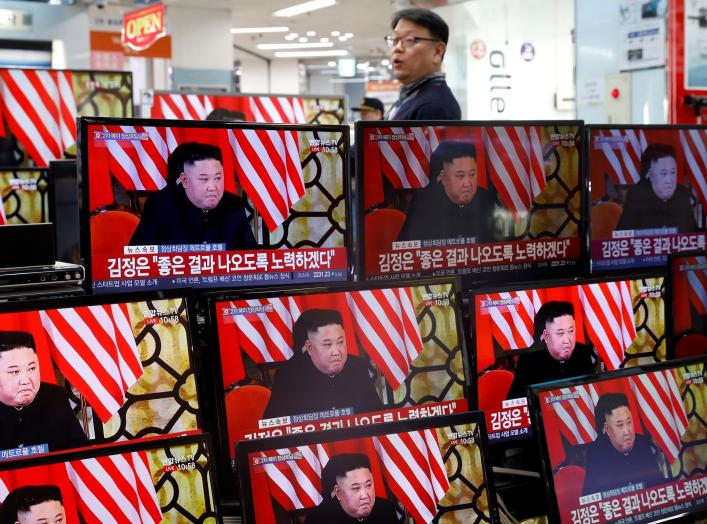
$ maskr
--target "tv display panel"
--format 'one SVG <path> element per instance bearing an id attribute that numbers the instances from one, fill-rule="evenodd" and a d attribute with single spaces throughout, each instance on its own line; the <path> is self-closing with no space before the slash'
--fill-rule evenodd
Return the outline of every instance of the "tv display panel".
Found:
<path id="1" fill-rule="evenodd" d="M 5 170 L 0 169 L 0 225 L 13 224 L 43 223 L 49 221 L 48 199 L 49 181 L 46 169 L 32 169 L 17 168 Z"/>
<path id="2" fill-rule="evenodd" d="M 76 160 L 51 161 L 48 170 L 48 175 L 52 182 L 49 193 L 49 214 L 50 220 L 54 225 L 57 260 L 70 263 L 81 264 L 81 224 L 80 220 L 81 208 L 81 183 L 78 177 L 78 168 Z"/>
<path id="3" fill-rule="evenodd" d="M 562 123 L 538 122 L 459 123 L 439 122 L 422 123 L 394 122 L 385 125 L 357 122 L 357 166 L 360 185 L 359 214 L 361 221 L 358 258 L 362 277 L 369 279 L 385 279 L 432 275 L 460 274 L 473 281 L 521 278 L 526 280 L 544 275 L 579 275 L 582 261 L 582 187 L 580 181 L 582 122 L 567 121 Z"/>
<path id="4" fill-rule="evenodd" d="M 707 450 L 707 390 L 705 386 L 705 362 L 703 358 L 670 362 L 533 388 L 533 402 L 541 425 L 540 440 L 545 453 L 545 476 L 557 522 L 570 523 L 585 520 L 599 523 L 612 522 L 655 522 L 706 511 L 707 507 L 707 475 L 704 467 Z"/>
<path id="5" fill-rule="evenodd" d="M 192 317 L 185 296 L 174 293 L 167 295 L 136 295 L 120 301 L 79 298 L 64 298 L 60 306 L 53 300 L 5 304 L 0 310 L 0 458 L 60 451 L 104 443 L 200 431 L 202 426 L 191 344 L 190 322 Z"/>
<path id="6" fill-rule="evenodd" d="M 476 355 L 480 409 L 485 409 L 490 443 L 528 437 L 532 432 L 528 411 L 526 389 L 530 384 L 560 379 L 666 359 L 664 279 L 660 277 L 618 280 L 596 280 L 557 286 L 542 285 L 513 290 L 475 291 L 473 345 Z"/>
<path id="7" fill-rule="evenodd" d="M 672 356 L 682 356 L 695 355 L 705 351 L 705 346 L 704 342 L 700 345 L 701 336 L 707 335 L 707 252 L 702 251 L 672 255 L 669 257 L 670 285 L 670 298 L 672 310 L 670 321 L 672 344 Z"/>
<path id="8" fill-rule="evenodd" d="M 155 118 L 186 120 L 242 120 L 248 122 L 300 124 L 324 124 L 329 125 L 344 124 L 346 117 L 346 97 L 331 95 L 319 96 L 263 95 L 242 93 L 236 94 L 220 94 L 200 92 L 158 92 L 153 92 L 152 105 L 145 114 Z"/>
<path id="9" fill-rule="evenodd" d="M 82 158 L 80 168 L 83 182 L 85 238 L 83 251 L 93 292 L 102 293 L 136 289 L 156 289 L 180 287 L 229 287 L 348 280 L 347 227 L 347 175 L 344 169 L 348 140 L 347 128 L 340 126 L 315 127 L 150 120 L 81 119 Z M 221 157 L 190 161 L 204 155 Z"/>
<path id="10" fill-rule="evenodd" d="M 450 279 L 418 281 L 399 287 L 342 286 L 295 291 L 282 289 L 262 295 L 212 297 L 210 311 L 214 336 L 212 346 L 219 349 L 220 361 L 213 369 L 221 371 L 213 382 L 220 385 L 216 393 L 220 410 L 221 440 L 230 446 L 223 454 L 234 459 L 234 443 L 242 440 L 446 414 L 468 410 L 467 388 L 471 379 L 466 360 L 455 285 Z"/>
<path id="11" fill-rule="evenodd" d="M 0 462 L 0 514 L 5 522 L 18 522 L 18 510 L 20 514 L 19 522 L 85 523 L 110 522 L 201 522 L 211 524 L 220 523 L 211 469 L 212 465 L 207 437 L 203 435 L 155 440 L 138 444 L 125 444 L 117 446 L 105 446 L 84 452 L 66 453 L 28 460 L 18 459 Z"/>
<path id="12" fill-rule="evenodd" d="M 707 202 L 707 183 L 705 173 L 707 130 L 697 127 L 659 126 L 588 126 L 588 166 L 591 195 L 590 211 L 591 217 L 591 260 L 593 272 L 623 270 L 634 268 L 664 267 L 669 253 L 705 249 L 705 206 Z"/>
<path id="13" fill-rule="evenodd" d="M 244 442 L 238 445 L 239 475 L 243 497 L 242 514 L 246 524 L 283 523 L 298 519 L 307 523 L 328 522 L 344 522 L 360 519 L 376 522 L 498 522 L 494 488 L 487 457 L 483 416 L 479 411 L 461 414 L 417 420 Z M 366 487 L 359 488 L 357 501 L 352 501 L 351 488 L 358 483 Z"/>
<path id="14" fill-rule="evenodd" d="M 7 129 L 0 141 L 0 167 L 47 167 L 50 161 L 67 157 L 75 157 L 77 153 L 76 143 L 77 137 L 76 116 L 133 117 L 132 94 L 132 73 L 119 71 L 61 70 L 22 68 L 0 68 L 0 100 L 3 106 L 2 125 Z"/>

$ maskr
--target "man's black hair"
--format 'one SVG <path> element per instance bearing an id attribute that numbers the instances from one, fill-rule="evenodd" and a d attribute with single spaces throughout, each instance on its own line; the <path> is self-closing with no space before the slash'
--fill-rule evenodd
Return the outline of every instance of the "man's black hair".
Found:
<path id="1" fill-rule="evenodd" d="M 221 108 L 217 108 L 210 112 L 204 120 L 211 121 L 223 121 L 227 122 L 238 121 L 245 121 L 246 119 L 244 113 L 239 111 L 232 111 L 227 109 Z"/>
<path id="2" fill-rule="evenodd" d="M 0 354 L 4 352 L 20 348 L 29 348 L 36 352 L 36 346 L 34 338 L 31 333 L 22 331 L 0 331 Z"/>
<path id="3" fill-rule="evenodd" d="M 429 9 L 419 8 L 410 8 L 398 11 L 394 14 L 391 23 L 391 29 L 394 29 L 400 20 L 406 20 L 427 29 L 432 37 L 436 38 L 447 44 L 449 36 L 449 28 L 446 22 L 437 14 Z"/>
<path id="4" fill-rule="evenodd" d="M 63 499 L 60 489 L 54 485 L 30 485 L 20 487 L 11 491 L 2 503 L 2 509 L 0 512 L 0 524 L 10 523 L 13 524 L 17 519 L 18 513 L 25 513 L 29 512 L 32 506 L 50 501 L 57 501 L 63 505 Z"/>
<path id="5" fill-rule="evenodd" d="M 642 154 L 640 162 L 640 173 L 641 179 L 645 180 L 647 174 L 651 167 L 651 164 L 662 158 L 669 157 L 676 159 L 676 153 L 674 148 L 672 145 L 660 143 L 655 143 L 649 145 Z"/>
<path id="6" fill-rule="evenodd" d="M 549 301 L 542 305 L 537 312 L 534 319 L 534 339 L 536 343 L 540 343 L 540 338 L 548 322 L 553 322 L 556 318 L 568 315 L 574 318 L 574 308 L 572 303 L 564 301 Z"/>
<path id="7" fill-rule="evenodd" d="M 594 412 L 596 428 L 597 433 L 601 434 L 606 421 L 606 417 L 611 415 L 614 409 L 624 406 L 630 409 L 629 403 L 626 395 L 622 393 L 606 393 L 600 397 L 595 407 Z"/>
<path id="8" fill-rule="evenodd" d="M 455 159 L 469 157 L 476 159 L 477 157 L 476 149 L 473 143 L 461 141 L 445 141 L 440 143 L 431 156 L 430 161 L 430 172 L 432 179 L 436 179 L 445 164 L 453 162 Z"/>
<path id="9" fill-rule="evenodd" d="M 294 357 L 302 354 L 304 344 L 308 338 L 309 333 L 312 333 L 321 327 L 333 324 L 339 325 L 343 327 L 343 320 L 339 311 L 330 309 L 311 309 L 303 312 L 293 326 L 293 347 Z"/>
<path id="10" fill-rule="evenodd" d="M 209 144 L 193 142 L 186 142 L 176 147 L 168 157 L 167 166 L 167 180 L 168 184 L 176 185 L 179 176 L 183 173 L 185 164 L 193 165 L 197 161 L 213 159 L 222 162 L 222 154 L 220 148 Z"/>
<path id="11" fill-rule="evenodd" d="M 326 499 L 331 493 L 338 479 L 345 477 L 348 472 L 358 469 L 364 468 L 371 471 L 370 461 L 367 455 L 363 454 L 353 454 L 349 453 L 336 455 L 331 458 L 324 467 L 322 471 L 322 496 Z"/>

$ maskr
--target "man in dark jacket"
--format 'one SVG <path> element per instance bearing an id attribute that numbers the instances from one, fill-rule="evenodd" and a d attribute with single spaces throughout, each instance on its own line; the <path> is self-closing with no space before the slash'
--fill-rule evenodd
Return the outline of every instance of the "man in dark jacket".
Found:
<path id="1" fill-rule="evenodd" d="M 678 233 L 687 233 L 697 231 L 697 226 L 691 203 L 689 190 L 677 183 L 677 165 L 675 149 L 670 145 L 656 143 L 648 146 L 642 155 L 640 166 L 641 181 L 628 189 L 622 214 L 615 230 L 632 230 L 666 228 L 676 228 Z"/>
<path id="2" fill-rule="evenodd" d="M 594 411 L 598 437 L 588 448 L 586 459 L 583 495 L 587 495 L 615 489 L 631 484 L 642 484 L 645 488 L 665 483 L 665 478 L 659 469 L 648 438 L 635 433 L 633 418 L 626 395 L 619 393 L 608 393 L 600 396 Z"/>
<path id="3" fill-rule="evenodd" d="M 396 504 L 383 498 L 376 497 L 375 485 L 368 456 L 364 454 L 340 454 L 332 457 L 323 468 L 322 475 L 322 502 L 307 514 L 305 524 L 346 524 L 350 523 L 377 524 L 393 524 L 403 522 L 402 515 L 399 515 Z"/>
<path id="4" fill-rule="evenodd" d="M 353 408 L 354 414 L 380 410 L 383 406 L 376 392 L 365 360 L 348 354 L 342 317 L 338 311 L 327 309 L 312 309 L 302 313 L 293 326 L 294 354 L 289 360 L 280 364 L 274 378 L 271 396 L 263 417 L 268 418 L 317 412 L 334 409 Z"/>
<path id="5" fill-rule="evenodd" d="M 514 374 L 514 378 L 507 399 L 526 397 L 525 389 L 528 385 L 593 373 L 596 369 L 596 359 L 592 347 L 576 342 L 576 330 L 573 305 L 569 302 L 551 301 L 542 305 L 534 317 L 534 331 L 535 345 L 519 356 Z"/>
<path id="6" fill-rule="evenodd" d="M 495 240 L 494 214 L 496 209 L 494 196 L 491 192 L 478 186 L 478 169 L 474 144 L 465 142 L 449 141 L 441 143 L 433 153 L 430 164 L 430 180 L 427 187 L 416 192 L 405 222 L 398 237 L 398 241 L 461 238 L 472 238 L 475 243 L 491 242 Z"/>
<path id="7" fill-rule="evenodd" d="M 399 11 L 394 14 L 391 26 L 393 33 L 385 38 L 391 49 L 391 59 L 393 75 L 402 83 L 399 99 L 391 108 L 387 116 L 387 120 L 461 120 L 461 111 L 458 103 L 445 81 L 445 74 L 440 71 L 449 35 L 449 28 L 441 17 L 428 9 L 412 8 Z"/>
<path id="8" fill-rule="evenodd" d="M 66 391 L 60 386 L 48 383 L 40 382 L 40 372 L 34 339 L 30 333 L 17 331 L 0 331 L 0 450 L 10 449 L 25 446 L 47 444 L 50 452 L 89 445 L 88 440 L 71 408 Z"/>
<path id="9" fill-rule="evenodd" d="M 243 200 L 239 196 L 224 192 L 224 177 L 221 152 L 218 147 L 197 143 L 184 143 L 177 147 L 170 156 L 168 182 L 166 187 L 149 197 L 145 203 L 140 222 L 130 241 L 130 245 L 145 245 L 212 244 L 225 244 L 226 250 L 255 249 L 257 245 L 246 216 Z"/>

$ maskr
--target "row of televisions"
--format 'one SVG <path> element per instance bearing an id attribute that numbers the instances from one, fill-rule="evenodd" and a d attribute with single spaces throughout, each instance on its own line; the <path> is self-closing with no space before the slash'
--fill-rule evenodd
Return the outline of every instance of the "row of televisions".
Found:
<path id="1" fill-rule="evenodd" d="M 24 522 L 20 514 L 44 511 L 87 522 L 150 522 L 207 521 L 220 513 L 240 510 L 246 522 L 347 522 L 347 518 L 386 522 L 431 522 L 443 517 L 458 522 L 499 521 L 488 450 L 504 442 L 539 444 L 552 515 L 558 522 L 614 522 L 627 517 L 649 521 L 705 511 L 707 488 L 704 457 L 707 444 L 705 356 L 675 359 L 666 348 L 666 323 L 671 315 L 663 277 L 576 280 L 463 292 L 459 279 L 441 278 L 389 283 L 334 284 L 209 292 L 201 297 L 209 325 L 208 342 L 198 348 L 194 296 L 178 290 L 2 304 L 0 311 L 0 510 L 6 522 Z M 556 381 L 528 387 L 547 371 L 535 365 L 560 341 L 557 351 L 572 347 L 554 371 Z M 677 290 L 685 269 L 705 268 L 686 256 L 674 257 L 672 287 Z M 575 359 L 587 357 L 591 371 Z"/>
<path id="2" fill-rule="evenodd" d="M 190 287 L 217 288 L 408 278 L 459 275 L 467 288 L 487 282 L 520 281 L 663 269 L 670 252 L 705 250 L 707 191 L 707 130 L 699 127 L 659 126 L 585 126 L 580 122 L 412 122 L 357 123 L 356 157 L 349 162 L 349 138 L 346 126 L 308 126 L 95 118 L 80 118 L 78 169 L 81 191 L 73 176 L 78 170 L 72 163 L 54 163 L 50 175 L 40 170 L 1 172 L 7 223 L 55 220 L 60 260 L 86 263 L 88 291 L 98 293 Z M 215 213 L 190 215 L 179 173 L 169 173 L 179 157 L 202 145 L 216 147 L 223 170 Z M 58 186 L 49 204 L 52 184 Z M 357 175 L 349 176 L 354 163 Z"/>

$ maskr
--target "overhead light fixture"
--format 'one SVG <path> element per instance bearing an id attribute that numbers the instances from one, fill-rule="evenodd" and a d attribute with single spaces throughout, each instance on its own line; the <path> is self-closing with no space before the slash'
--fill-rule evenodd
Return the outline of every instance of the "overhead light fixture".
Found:
<path id="1" fill-rule="evenodd" d="M 343 42 L 344 41 L 348 40 L 347 39 L 344 35 L 338 37 L 338 40 Z"/>
<path id="2" fill-rule="evenodd" d="M 291 17 L 323 8 L 331 6 L 336 4 L 336 0 L 313 0 L 294 5 L 290 7 L 278 10 L 273 12 L 273 16 L 282 17 Z"/>
<path id="3" fill-rule="evenodd" d="M 256 47 L 261 50 L 276 50 L 297 49 L 326 48 L 333 47 L 334 43 L 292 43 L 290 44 L 258 44 Z"/>
<path id="4" fill-rule="evenodd" d="M 300 37 L 297 42 L 304 43 L 308 42 L 308 38 L 304 37 Z"/>
<path id="5" fill-rule="evenodd" d="M 336 61 L 329 61 L 327 64 L 328 67 L 336 67 L 337 64 Z"/>
<path id="6" fill-rule="evenodd" d="M 329 38 L 325 37 L 321 37 L 323 38 L 320 38 L 320 42 L 325 43 L 330 41 Z"/>
<path id="7" fill-rule="evenodd" d="M 241 34 L 264 33 L 270 33 L 285 32 L 289 31 L 289 28 L 284 26 L 273 26 L 269 27 L 249 27 L 235 28 L 231 28 L 231 34 Z"/>
<path id="8" fill-rule="evenodd" d="M 290 33 L 284 37 L 286 41 L 287 40 L 290 41 L 298 38 L 298 34 L 296 33 Z"/>
<path id="9" fill-rule="evenodd" d="M 336 37 L 340 36 L 341 33 L 338 31 L 332 31 L 331 34 L 332 37 Z"/>
<path id="10" fill-rule="evenodd" d="M 386 66 L 390 64 L 390 60 L 389 59 L 385 59 L 381 60 L 381 66 Z"/>
<path id="11" fill-rule="evenodd" d="M 275 58 L 309 58 L 322 57 L 345 56 L 349 53 L 345 50 L 324 50 L 322 51 L 279 51 L 274 53 Z"/>
<path id="12" fill-rule="evenodd" d="M 347 34 L 346 32 L 344 36 L 348 39 L 349 38 L 353 38 L 353 33 L 348 32 Z"/>
<path id="13" fill-rule="evenodd" d="M 316 36 L 316 32 L 314 31 L 307 31 L 305 36 L 312 37 Z"/>

